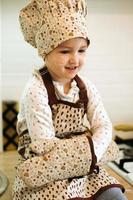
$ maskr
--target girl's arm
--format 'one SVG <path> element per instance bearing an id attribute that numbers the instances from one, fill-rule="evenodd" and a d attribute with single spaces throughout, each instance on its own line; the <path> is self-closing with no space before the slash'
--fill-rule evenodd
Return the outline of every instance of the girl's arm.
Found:
<path id="1" fill-rule="evenodd" d="M 39 155 L 50 151 L 55 145 L 58 138 L 55 137 L 55 133 L 53 125 L 51 108 L 50 107 L 48 103 L 48 98 L 47 91 L 42 80 L 40 76 L 36 73 L 32 77 L 29 81 L 25 89 L 21 99 L 20 110 L 18 117 L 17 127 L 17 131 L 19 136 L 19 152 L 21 155 L 21 151 L 23 157 L 27 158 L 31 157 L 31 152 L 33 152 Z M 23 133 L 26 129 L 28 131 L 27 136 L 24 136 L 26 138 L 30 138 L 29 144 L 31 142 L 32 146 L 27 145 L 27 139 L 25 145 L 20 144 L 24 139 L 23 137 Z M 39 143 L 38 148 L 35 149 L 34 146 L 37 146 Z"/>
<path id="2" fill-rule="evenodd" d="M 46 89 L 40 76 L 35 74 L 32 78 L 28 83 L 26 88 L 23 94 L 21 102 L 20 113 L 18 116 L 18 122 L 17 124 L 18 134 L 21 134 L 23 125 L 24 123 L 25 127 L 26 129 L 27 127 L 32 142 L 37 141 L 41 139 L 50 139 L 55 137 L 54 129 L 52 119 L 52 113 L 50 107 L 48 103 L 48 97 Z"/>
<path id="3" fill-rule="evenodd" d="M 100 160 L 107 149 L 112 139 L 112 125 L 108 116 L 105 110 L 100 96 L 96 88 L 92 83 L 88 82 L 87 83 L 87 87 L 89 102 L 88 101 L 87 117 L 89 121 L 90 125 L 90 130 L 92 134 L 92 139 L 94 146 L 95 153 L 97 157 L 97 161 L 99 161 Z"/>

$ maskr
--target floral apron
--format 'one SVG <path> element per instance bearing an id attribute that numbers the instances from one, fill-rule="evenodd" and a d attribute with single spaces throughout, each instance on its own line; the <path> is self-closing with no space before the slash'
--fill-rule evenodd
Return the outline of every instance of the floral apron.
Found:
<path id="1" fill-rule="evenodd" d="M 21 178 L 19 174 L 19 169 L 16 174 L 15 181 L 13 187 L 13 200 L 68 200 L 72 199 L 74 200 L 78 199 L 93 200 L 100 194 L 107 189 L 113 187 L 119 187 L 124 191 L 123 186 L 119 184 L 119 183 L 116 179 L 109 175 L 103 167 L 99 166 L 99 170 L 94 171 L 92 174 L 80 177 L 76 177 L 69 179 L 61 180 L 52 182 L 43 187 L 34 189 L 27 186 Z M 65 101 L 57 99 L 51 77 L 46 68 L 42 68 L 40 71 L 43 81 L 48 93 L 49 103 L 52 111 L 53 123 L 55 131 L 55 136 L 59 138 L 66 138 L 71 136 L 69 135 L 74 135 L 82 133 L 86 131 L 89 132 L 88 128 L 84 126 L 84 119 L 87 109 L 87 105 L 88 101 L 87 92 L 84 84 L 80 78 L 76 75 L 75 79 L 80 90 L 79 95 L 79 99 L 76 103 L 72 103 Z M 31 140 L 27 130 L 25 130 L 21 135 L 20 133 L 19 140 L 18 151 L 21 155 L 20 162 L 18 165 L 23 162 L 27 159 L 35 156 L 35 154 L 30 152 L 28 147 L 31 142 Z M 94 164 L 96 161 L 95 157 L 93 154 Z"/>

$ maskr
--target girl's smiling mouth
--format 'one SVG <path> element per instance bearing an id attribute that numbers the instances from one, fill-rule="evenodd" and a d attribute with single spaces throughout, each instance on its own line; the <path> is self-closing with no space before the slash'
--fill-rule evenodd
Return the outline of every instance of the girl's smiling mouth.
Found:
<path id="1" fill-rule="evenodd" d="M 65 67 L 65 69 L 72 70 L 74 70 L 78 68 L 76 67 Z"/>

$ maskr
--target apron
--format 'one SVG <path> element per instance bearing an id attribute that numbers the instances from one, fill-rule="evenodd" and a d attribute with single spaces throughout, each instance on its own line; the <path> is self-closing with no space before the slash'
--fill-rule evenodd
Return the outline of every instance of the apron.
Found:
<path id="1" fill-rule="evenodd" d="M 76 177 L 69 179 L 61 180 L 52 182 L 43 187 L 34 189 L 27 186 L 24 182 L 19 175 L 19 170 L 17 170 L 15 181 L 13 187 L 13 200 L 74 200 L 78 199 L 93 200 L 104 191 L 109 188 L 114 187 L 120 187 L 124 192 L 124 189 L 115 178 L 109 175 L 103 167 L 99 166 L 99 169 L 92 173 L 92 174 L 80 177 Z M 89 133 L 88 127 L 84 126 L 84 118 L 86 114 L 88 101 L 87 92 L 86 88 L 82 80 L 76 74 L 75 79 L 79 88 L 79 100 L 75 103 L 73 103 L 57 99 L 55 92 L 54 86 L 52 82 L 52 78 L 46 68 L 42 68 L 40 71 L 44 84 L 47 90 L 49 103 L 52 111 L 52 115 L 53 123 L 55 131 L 55 136 L 59 138 L 65 138 L 88 131 Z M 18 165 L 23 162 L 27 159 L 35 156 L 35 154 L 30 152 L 28 147 L 31 142 L 31 139 L 26 129 L 19 137 L 18 151 L 21 155 L 20 162 Z"/>

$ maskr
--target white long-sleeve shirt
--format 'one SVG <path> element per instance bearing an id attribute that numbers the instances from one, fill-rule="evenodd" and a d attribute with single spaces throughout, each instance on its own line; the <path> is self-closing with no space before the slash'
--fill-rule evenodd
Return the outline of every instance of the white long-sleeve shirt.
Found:
<path id="1" fill-rule="evenodd" d="M 32 141 L 35 141 L 41 138 L 46 139 L 51 139 L 55 137 L 55 135 L 52 118 L 52 114 L 51 109 L 48 103 L 48 96 L 47 91 L 38 70 L 34 70 L 32 77 L 29 80 L 22 95 L 20 103 L 20 111 L 18 115 L 17 130 L 19 134 L 26 129 L 28 129 L 30 136 Z M 89 81 L 82 77 L 81 79 L 83 80 L 86 86 L 87 90 L 88 98 L 89 100 L 87 108 L 87 118 L 89 122 L 90 128 L 91 133 L 92 131 L 92 141 L 93 139 L 95 153 L 97 157 L 97 161 L 99 161 L 106 150 L 111 141 L 112 137 L 112 125 L 103 106 L 101 98 L 95 86 Z M 67 101 L 75 103 L 79 98 L 79 89 L 75 80 L 71 84 L 71 88 L 67 94 L 64 93 L 64 89 L 62 84 L 58 82 L 53 81 L 57 98 Z"/>

